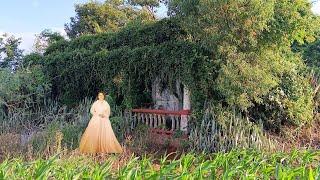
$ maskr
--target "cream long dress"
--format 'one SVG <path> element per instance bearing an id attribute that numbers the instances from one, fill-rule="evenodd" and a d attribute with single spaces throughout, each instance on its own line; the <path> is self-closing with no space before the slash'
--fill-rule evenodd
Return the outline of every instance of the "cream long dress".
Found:
<path id="1" fill-rule="evenodd" d="M 109 119 L 110 113 L 110 108 L 109 104 L 105 101 L 97 100 L 93 104 L 90 111 L 93 116 L 90 121 L 81 139 L 80 144 L 80 152 L 85 153 L 122 153 L 122 148 L 117 139 L 114 133 Z M 104 117 L 99 117 L 100 113 L 104 115 Z"/>

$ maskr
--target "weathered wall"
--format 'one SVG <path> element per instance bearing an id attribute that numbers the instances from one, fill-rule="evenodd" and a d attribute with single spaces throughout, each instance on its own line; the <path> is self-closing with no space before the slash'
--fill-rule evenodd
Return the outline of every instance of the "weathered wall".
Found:
<path id="1" fill-rule="evenodd" d="M 183 93 L 181 90 L 181 84 L 178 80 L 176 84 L 175 92 L 171 92 L 168 88 L 162 89 L 161 88 L 159 79 L 157 79 L 153 82 L 152 87 L 152 96 L 154 103 L 154 108 L 157 109 L 162 109 L 176 111 L 180 110 L 183 108 L 183 104 L 182 99 Z"/>

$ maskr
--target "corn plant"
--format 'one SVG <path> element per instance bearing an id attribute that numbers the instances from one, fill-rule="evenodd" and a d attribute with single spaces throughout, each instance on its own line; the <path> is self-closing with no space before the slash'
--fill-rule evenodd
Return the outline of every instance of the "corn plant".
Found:
<path id="1" fill-rule="evenodd" d="M 232 150 L 226 153 L 222 152 L 216 153 L 189 153 L 182 155 L 179 159 L 170 160 L 168 155 L 159 159 L 155 159 L 149 156 L 136 156 L 132 155 L 125 164 L 117 168 L 112 165 L 120 161 L 119 156 L 109 156 L 101 163 L 87 156 L 69 157 L 64 159 L 60 156 L 54 156 L 47 159 L 38 159 L 30 162 L 26 162 L 19 158 L 3 161 L 0 165 L 0 178 L 3 179 L 320 179 L 320 151 L 313 151 L 309 150 L 303 151 L 299 151 L 295 150 L 289 153 L 284 153 L 280 152 L 274 153 L 267 153 L 263 151 L 253 150 Z"/>

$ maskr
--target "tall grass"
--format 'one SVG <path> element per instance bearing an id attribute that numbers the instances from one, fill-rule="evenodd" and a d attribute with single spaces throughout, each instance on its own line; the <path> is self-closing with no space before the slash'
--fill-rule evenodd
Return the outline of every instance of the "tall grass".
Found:
<path id="1" fill-rule="evenodd" d="M 8 119 L 2 122 L 0 135 L 11 133 L 15 133 L 20 135 L 20 144 L 24 146 L 19 148 L 26 150 L 26 146 L 38 155 L 35 157 L 41 157 L 41 154 L 48 157 L 54 153 L 58 152 L 58 149 L 65 149 L 73 150 L 77 148 L 82 134 L 90 118 L 89 110 L 92 103 L 90 99 L 86 99 L 76 107 L 72 108 L 68 108 L 53 101 L 46 102 L 44 108 L 38 110 L 32 113 L 28 112 L 18 112 L 9 114 Z M 264 136 L 262 128 L 235 113 L 227 114 L 221 114 L 218 116 L 209 108 L 203 117 L 201 123 L 191 128 L 189 139 L 185 144 L 191 150 L 213 152 L 227 152 L 234 148 L 248 148 L 265 149 L 269 148 L 273 144 Z M 135 142 L 131 144 L 134 149 L 146 149 L 148 145 L 147 136 L 145 128 L 137 128 L 132 133 L 130 118 L 126 118 L 121 114 L 114 113 L 110 119 L 115 133 L 120 142 L 124 142 L 130 133 L 135 136 Z M 5 150 L 10 156 L 14 156 L 9 147 Z M 20 154 L 24 152 L 19 151 Z"/>
<path id="2" fill-rule="evenodd" d="M 12 109 L 14 110 L 9 111 L 8 115 L 3 117 L 0 121 L 0 134 L 10 133 L 14 132 L 18 133 L 22 133 L 28 131 L 40 130 L 47 127 L 50 123 L 58 121 L 59 122 L 63 122 L 83 124 L 87 123 L 89 119 L 89 111 L 92 101 L 88 99 L 84 99 L 77 107 L 69 109 L 65 106 L 59 105 L 56 101 L 46 100 L 43 107 L 36 109 L 32 111 L 26 108 Z"/>
<path id="3" fill-rule="evenodd" d="M 191 143 L 191 147 L 197 151 L 218 152 L 225 152 L 229 151 L 233 149 L 242 149 L 251 148 L 258 149 L 271 150 L 275 148 L 273 143 L 265 134 L 263 130 L 262 123 L 258 124 L 251 122 L 249 119 L 234 111 L 232 112 L 224 111 L 215 111 L 211 108 L 208 108 L 204 114 L 200 122 L 191 128 L 189 139 Z"/>
<path id="4" fill-rule="evenodd" d="M 10 156 L 10 157 L 18 155 L 25 154 L 29 151 L 33 152 L 35 157 L 48 157 L 54 153 L 58 153 L 58 149 L 64 149 L 73 150 L 78 147 L 81 136 L 89 121 L 91 116 L 89 112 L 91 106 L 93 102 L 89 99 L 85 99 L 75 107 L 71 108 L 67 108 L 66 106 L 60 105 L 55 101 L 45 101 L 43 107 L 32 111 L 22 108 L 11 110 L 5 119 L 0 119 L 0 144 L 2 144 L 0 148 L 0 161 L 5 156 Z M 119 136 L 121 141 L 124 139 L 124 134 L 122 130 L 123 125 L 121 117 L 117 117 L 115 112 L 114 116 L 110 119 L 113 124 L 115 130 L 116 136 Z M 15 138 L 9 141 L 10 138 Z"/>

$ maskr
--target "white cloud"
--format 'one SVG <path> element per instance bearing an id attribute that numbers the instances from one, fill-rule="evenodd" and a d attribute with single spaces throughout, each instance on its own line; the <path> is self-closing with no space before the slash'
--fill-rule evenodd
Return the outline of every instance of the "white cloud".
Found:
<path id="1" fill-rule="evenodd" d="M 63 27 L 55 27 L 51 28 L 52 31 L 60 33 L 62 36 L 67 37 L 67 35 Z"/>
<path id="2" fill-rule="evenodd" d="M 21 43 L 19 48 L 23 49 L 25 52 L 26 53 L 31 52 L 33 44 L 35 37 L 35 33 L 30 32 L 12 33 L 2 30 L 0 30 L 0 36 L 6 33 L 9 35 L 12 35 L 16 37 L 17 38 L 21 38 Z"/>
<path id="3" fill-rule="evenodd" d="M 316 1 L 313 3 L 312 10 L 315 14 L 320 15 L 320 1 L 318 1 L 320 0 Z"/>
<path id="4" fill-rule="evenodd" d="M 33 45 L 35 38 L 35 34 L 37 33 L 31 32 L 21 32 L 17 33 L 13 33 L 13 35 L 17 38 L 21 38 L 21 41 L 20 48 L 24 50 L 24 53 L 30 53 L 32 50 Z"/>

